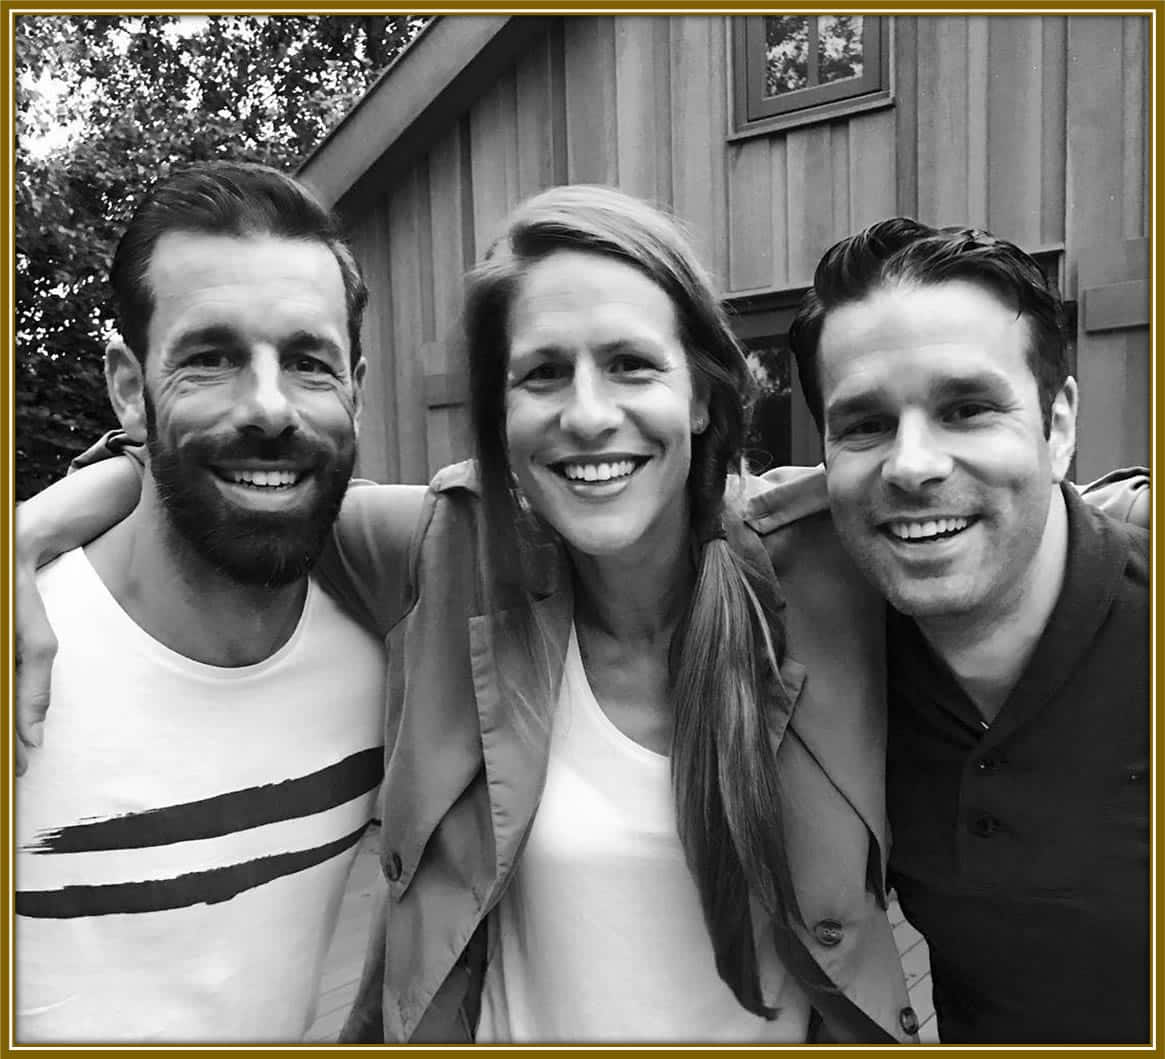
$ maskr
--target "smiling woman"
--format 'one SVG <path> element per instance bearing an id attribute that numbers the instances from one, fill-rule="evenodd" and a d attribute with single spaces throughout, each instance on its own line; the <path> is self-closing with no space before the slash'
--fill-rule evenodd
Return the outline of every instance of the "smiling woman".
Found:
<path id="1" fill-rule="evenodd" d="M 572 186 L 549 189 L 514 210 L 502 235 L 470 277 L 465 318 L 477 462 L 440 471 L 430 487 L 431 507 L 410 550 L 417 557 L 407 594 L 416 593 L 399 663 L 411 676 L 391 705 L 384 836 L 389 905 L 344 1037 L 353 1040 L 802 1042 L 818 1033 L 849 1041 L 909 1040 L 915 1028 L 885 915 L 880 879 L 885 847 L 878 785 L 881 691 L 875 671 L 878 603 L 839 560 L 828 528 L 753 517 L 741 457 L 751 386 L 749 367 L 703 271 L 672 218 L 611 188 Z M 378 534 L 390 512 L 373 488 L 352 491 L 340 519 L 337 553 L 324 555 L 323 572 L 389 632 L 398 611 L 399 570 Z M 421 805 L 422 826 L 392 806 Z"/>

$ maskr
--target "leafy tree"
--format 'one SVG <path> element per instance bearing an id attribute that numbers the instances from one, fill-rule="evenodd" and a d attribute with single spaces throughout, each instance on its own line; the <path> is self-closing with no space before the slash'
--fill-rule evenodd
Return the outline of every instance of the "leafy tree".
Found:
<path id="1" fill-rule="evenodd" d="M 416 16 L 20 16 L 15 17 L 16 93 L 16 272 L 16 494 L 26 498 L 62 473 L 69 459 L 112 425 L 101 368 L 103 346 L 114 325 L 107 276 L 113 249 L 133 206 L 148 185 L 175 164 L 221 157 L 264 162 L 291 171 L 428 21 Z"/>

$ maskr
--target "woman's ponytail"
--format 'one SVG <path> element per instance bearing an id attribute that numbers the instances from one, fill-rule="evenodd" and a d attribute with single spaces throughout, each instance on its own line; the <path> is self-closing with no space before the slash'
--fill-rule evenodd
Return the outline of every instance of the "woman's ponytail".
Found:
<path id="1" fill-rule="evenodd" d="M 773 723 L 784 690 L 778 666 L 785 647 L 780 616 L 768 613 L 751 579 L 765 577 L 764 570 L 753 570 L 732 550 L 724 523 L 723 484 L 714 500 L 693 496 L 693 527 L 698 551 L 695 589 L 672 643 L 672 698 L 675 715 L 672 767 L 679 835 L 698 888 L 719 971 L 742 1005 L 758 1015 L 772 1015 L 764 1006 L 759 984 L 749 898 L 757 898 L 768 914 L 788 923 L 799 918 L 784 847 Z"/>

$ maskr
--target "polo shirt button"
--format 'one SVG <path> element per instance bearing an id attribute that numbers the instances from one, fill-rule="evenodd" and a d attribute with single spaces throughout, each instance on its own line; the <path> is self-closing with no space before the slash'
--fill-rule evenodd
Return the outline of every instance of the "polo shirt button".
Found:
<path id="1" fill-rule="evenodd" d="M 912 1007 L 908 1006 L 901 1010 L 899 1020 L 902 1030 L 906 1033 L 912 1035 L 917 1034 L 919 1027 L 919 1021 L 916 1013 Z"/>
<path id="2" fill-rule="evenodd" d="M 970 829 L 976 835 L 983 838 L 990 837 L 1000 830 L 1002 825 L 998 819 L 990 815 L 983 815 L 976 818 L 971 822 Z"/>
<path id="3" fill-rule="evenodd" d="M 385 874 L 389 882 L 394 882 L 398 881 L 402 873 L 402 862 L 399 853 L 395 851 L 391 851 L 385 863 Z"/>
<path id="4" fill-rule="evenodd" d="M 988 757 L 980 760 L 976 763 L 977 770 L 982 773 L 990 773 L 999 769 L 1001 762 L 997 759 Z"/>
<path id="5" fill-rule="evenodd" d="M 832 947 L 837 945 L 843 940 L 844 932 L 842 925 L 834 920 L 828 919 L 818 922 L 813 928 L 815 936 L 819 943 L 825 946 Z"/>

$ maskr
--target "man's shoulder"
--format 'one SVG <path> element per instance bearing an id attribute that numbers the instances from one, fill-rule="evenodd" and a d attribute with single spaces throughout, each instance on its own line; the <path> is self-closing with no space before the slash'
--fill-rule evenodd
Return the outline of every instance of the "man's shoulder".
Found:
<path id="1" fill-rule="evenodd" d="M 340 664 L 345 665 L 345 658 L 353 662 L 371 660 L 383 664 L 383 642 L 330 594 L 320 579 L 314 573 L 308 575 L 309 589 L 295 638 L 300 641 L 307 652 L 316 656 L 329 650 L 339 657 Z"/>

